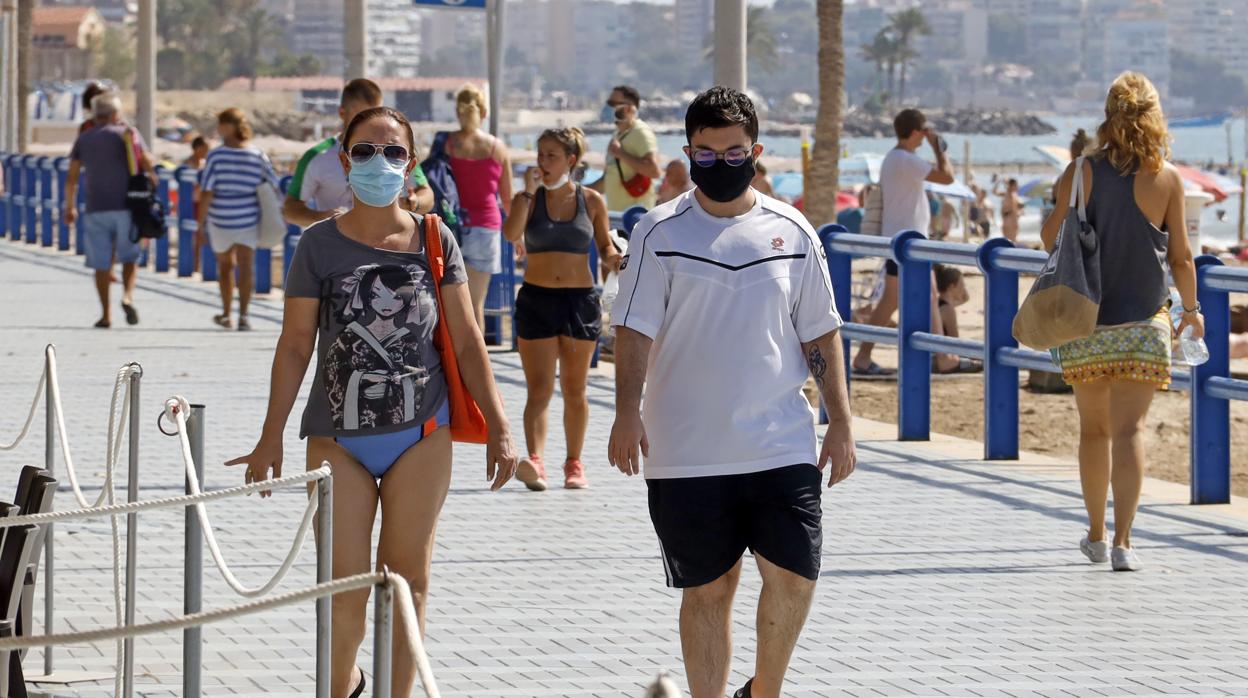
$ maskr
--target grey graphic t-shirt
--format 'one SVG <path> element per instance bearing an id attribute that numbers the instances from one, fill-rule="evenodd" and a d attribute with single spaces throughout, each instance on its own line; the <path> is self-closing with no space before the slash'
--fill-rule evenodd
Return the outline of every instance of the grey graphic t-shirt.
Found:
<path id="1" fill-rule="evenodd" d="M 420 425 L 432 418 L 447 397 L 446 381 L 433 339 L 439 316 L 431 269 L 423 248 L 423 221 L 418 220 L 419 252 L 397 252 L 369 247 L 342 234 L 333 218 L 311 225 L 300 238 L 285 286 L 286 296 L 320 299 L 316 374 L 300 430 L 300 436 L 357 436 L 386 433 Z M 443 285 L 467 283 L 462 256 L 451 232 L 443 225 L 441 235 L 445 259 Z"/>

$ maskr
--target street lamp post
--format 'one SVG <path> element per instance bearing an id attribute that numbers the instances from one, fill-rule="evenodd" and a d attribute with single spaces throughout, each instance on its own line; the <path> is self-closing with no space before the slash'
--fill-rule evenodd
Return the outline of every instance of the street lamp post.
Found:
<path id="1" fill-rule="evenodd" d="M 713 77 L 715 84 L 725 86 L 744 91 L 747 85 L 747 21 L 746 0 L 716 0 L 714 15 L 714 72 Z"/>
<path id="2" fill-rule="evenodd" d="M 367 77 L 367 0 L 346 0 L 344 9 L 345 13 L 345 46 L 344 81 Z"/>
<path id="3" fill-rule="evenodd" d="M 136 120 L 138 129 L 147 143 L 153 143 L 156 135 L 154 98 L 156 85 L 156 0 L 140 0 L 138 7 L 137 28 Z"/>

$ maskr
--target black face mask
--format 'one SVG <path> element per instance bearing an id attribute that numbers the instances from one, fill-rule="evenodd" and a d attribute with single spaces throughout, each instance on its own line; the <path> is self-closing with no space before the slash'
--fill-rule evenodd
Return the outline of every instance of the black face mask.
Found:
<path id="1" fill-rule="evenodd" d="M 692 182 L 711 200 L 721 203 L 733 201 L 742 195 L 749 187 L 756 173 L 754 158 L 752 156 L 740 165 L 733 168 L 720 158 L 711 167 L 703 167 L 691 162 L 690 169 Z"/>

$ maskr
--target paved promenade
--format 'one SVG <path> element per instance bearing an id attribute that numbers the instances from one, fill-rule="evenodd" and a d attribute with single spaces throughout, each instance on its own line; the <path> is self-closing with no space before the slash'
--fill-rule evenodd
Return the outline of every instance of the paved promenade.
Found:
<path id="1" fill-rule="evenodd" d="M 1076 476 L 1070 466 L 994 464 L 977 461 L 963 443 L 919 445 L 869 439 L 860 444 L 860 472 L 826 496 L 824 570 L 812 616 L 794 657 L 787 696 L 1248 695 L 1248 521 L 1220 511 L 1150 501 L 1142 508 L 1135 536 L 1147 570 L 1123 575 L 1087 563 L 1077 550 L 1083 512 Z M 487 492 L 481 447 L 457 447 L 455 477 L 439 529 L 427 643 L 442 691 L 446 696 L 637 696 L 660 669 L 681 674 L 676 618 L 679 596 L 666 588 L 640 479 L 626 479 L 604 464 L 612 401 L 610 380 L 594 377 L 587 461 L 591 490 L 532 494 L 513 484 L 500 494 Z M 219 464 L 250 449 L 262 418 L 281 305 L 261 300 L 253 311 L 254 333 L 227 332 L 214 327 L 215 286 L 145 273 L 135 300 L 143 324 L 91 330 L 99 308 L 80 258 L 0 241 L 0 402 L 0 442 L 16 435 L 38 377 L 44 344 L 57 343 L 71 442 L 83 484 L 99 491 L 109 396 L 117 366 L 132 360 L 143 364 L 142 494 L 149 499 L 182 491 L 177 442 L 155 431 L 162 400 L 176 392 L 207 405 L 206 450 L 210 488 L 242 483 L 242 473 Z M 307 696 L 312 694 L 314 608 L 306 603 L 205 630 L 205 695 Z M 108 523 L 63 524 L 57 528 L 57 631 L 113 625 Z M 297 490 L 263 500 L 252 496 L 209 505 L 226 556 L 246 584 L 267 580 L 287 549 L 304 500 Z M 140 523 L 139 619 L 156 621 L 182 612 L 182 512 L 144 514 Z M 138 695 L 181 696 L 181 635 L 169 634 L 137 640 Z M 494 363 L 518 440 L 524 392 L 518 356 L 498 353 Z M 43 462 L 42 413 L 30 441 L 17 452 L 0 455 L 0 499 L 10 496 L 20 465 Z M 114 648 L 106 645 L 61 648 L 57 668 L 111 672 Z M 750 644 L 758 577 L 748 561 L 733 628 L 742 647 Z M 205 578 L 206 609 L 238 603 L 208 562 Z M 282 590 L 311 585 L 315 570 L 310 542 Z M 287 473 L 303 467 L 295 420 L 287 434 Z M 56 689 L 58 695 L 108 696 L 108 681 Z M 745 682 L 753 655 L 742 649 L 734 659 L 734 686 Z M 887 431 L 863 424 L 859 435 L 876 438 Z M 547 461 L 562 462 L 562 445 L 556 440 Z M 40 652 L 26 660 L 29 673 L 39 673 Z M 59 508 L 73 500 L 62 491 Z"/>

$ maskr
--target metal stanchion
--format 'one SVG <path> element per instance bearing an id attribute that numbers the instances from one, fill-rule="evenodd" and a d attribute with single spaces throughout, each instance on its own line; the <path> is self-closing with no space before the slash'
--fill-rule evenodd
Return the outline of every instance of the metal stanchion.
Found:
<path id="1" fill-rule="evenodd" d="M 184 614 L 197 613 L 202 610 L 203 560 L 203 550 L 202 533 L 194 505 L 185 508 Z M 183 698 L 198 698 L 202 691 L 202 627 L 194 627 L 183 630 Z M 202 487 L 204 484 L 203 435 L 205 423 L 204 406 L 192 404 L 186 426 L 195 471 Z M 186 494 L 192 494 L 189 478 L 186 484 Z"/>
<path id="2" fill-rule="evenodd" d="M 375 603 L 374 612 L 374 681 L 373 696 L 389 696 L 391 691 L 392 632 L 393 628 L 393 592 L 389 584 L 384 582 L 375 585 L 374 592 Z"/>
<path id="3" fill-rule="evenodd" d="M 142 367 L 134 363 L 135 372 L 130 374 L 129 437 L 129 465 L 127 487 L 127 503 L 137 502 L 139 497 L 140 384 L 142 376 Z M 124 623 L 128 628 L 135 624 L 137 593 L 137 512 L 127 515 L 126 538 L 126 590 Z M 127 637 L 123 643 L 123 697 L 130 698 L 134 695 L 134 637 Z"/>
<path id="4" fill-rule="evenodd" d="M 51 381 L 52 364 L 49 352 L 54 351 L 54 345 L 49 344 L 45 349 L 45 373 L 44 382 L 46 422 L 45 441 L 45 468 L 50 476 L 55 473 L 55 448 L 56 428 Z M 46 528 L 44 547 L 44 578 L 45 582 L 43 628 L 45 634 L 52 634 L 54 630 L 54 525 L 49 523 Z M 54 663 L 52 645 L 44 646 L 44 675 L 49 676 L 53 675 Z M 54 503 L 49 509 L 54 509 Z"/>
<path id="5" fill-rule="evenodd" d="M 317 516 L 317 583 L 322 584 L 332 580 L 332 544 L 333 490 L 332 476 L 317 481 L 316 492 L 318 509 Z M 318 599 L 316 606 L 316 639 L 317 643 L 316 668 L 316 698 L 330 698 L 330 672 L 332 597 L 327 596 Z"/>

